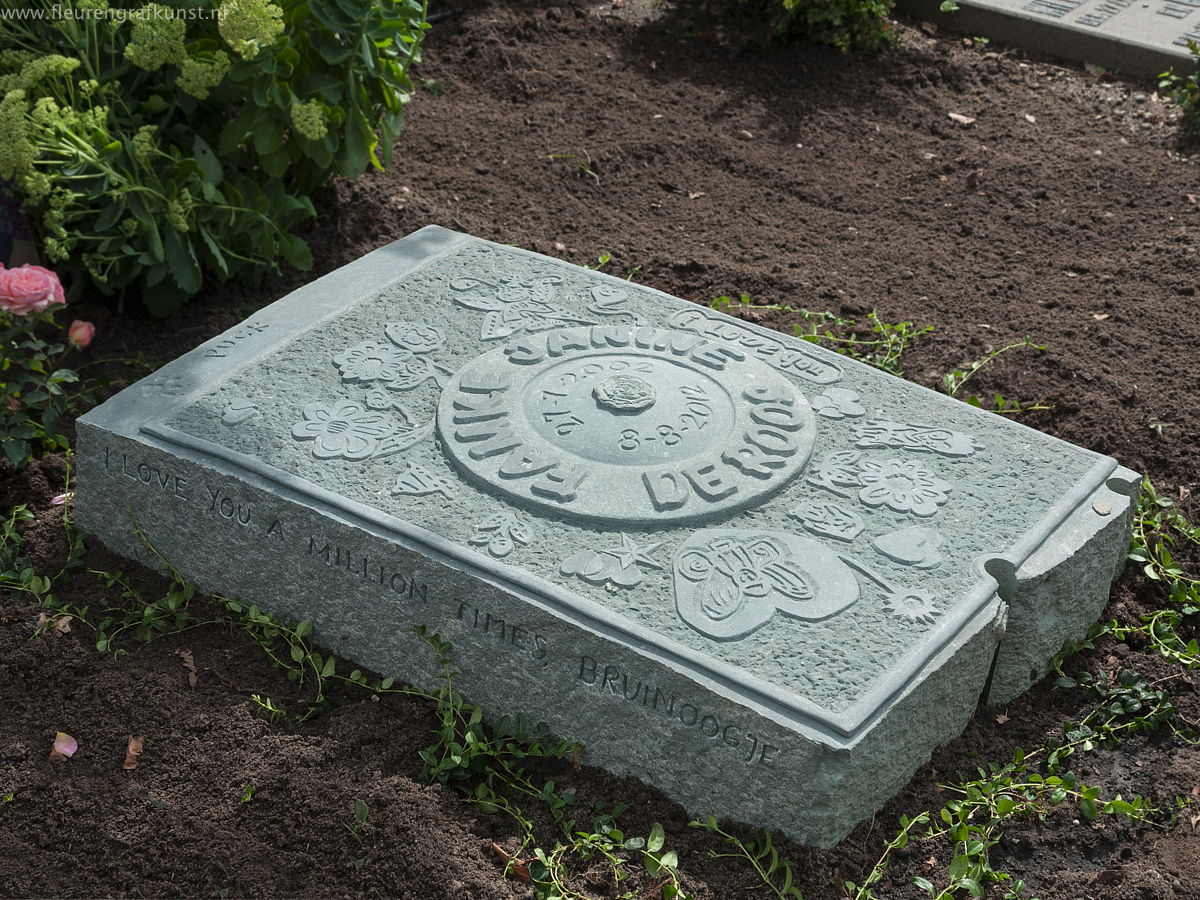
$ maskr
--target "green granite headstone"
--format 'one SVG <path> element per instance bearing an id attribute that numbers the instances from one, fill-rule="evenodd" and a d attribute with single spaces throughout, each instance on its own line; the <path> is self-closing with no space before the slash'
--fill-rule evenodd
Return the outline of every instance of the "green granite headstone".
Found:
<path id="1" fill-rule="evenodd" d="M 980 701 L 1004 702 L 1045 673 L 1051 654 L 1098 616 L 1126 550 L 1136 475 L 1103 457 L 791 338 L 646 288 L 536 255 L 431 226 L 306 286 L 123 392 L 79 421 L 77 520 L 115 550 L 158 566 L 146 543 L 205 589 L 242 597 L 279 615 L 313 619 L 318 641 L 377 671 L 429 686 L 436 663 L 411 630 L 421 624 L 452 642 L 462 692 L 499 715 L 520 713 L 586 745 L 588 761 L 657 785 L 696 814 L 714 814 L 783 830 L 801 841 L 830 845 L 888 800 L 939 744 L 959 734 Z"/>

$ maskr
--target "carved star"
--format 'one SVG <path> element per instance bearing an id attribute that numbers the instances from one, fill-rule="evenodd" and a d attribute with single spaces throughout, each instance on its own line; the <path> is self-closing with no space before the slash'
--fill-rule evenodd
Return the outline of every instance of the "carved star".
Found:
<path id="1" fill-rule="evenodd" d="M 606 550 L 602 552 L 617 559 L 622 568 L 627 568 L 637 565 L 649 568 L 662 569 L 662 566 L 649 556 L 662 546 L 662 542 L 656 542 L 640 546 L 627 535 L 621 535 L 623 546 L 618 550 Z"/>

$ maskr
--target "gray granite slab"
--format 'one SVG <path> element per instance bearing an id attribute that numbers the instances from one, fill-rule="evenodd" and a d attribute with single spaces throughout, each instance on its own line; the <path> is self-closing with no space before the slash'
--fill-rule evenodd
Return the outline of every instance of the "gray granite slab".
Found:
<path id="1" fill-rule="evenodd" d="M 307 285 L 114 397 L 79 420 L 77 520 L 117 551 L 158 566 L 146 543 L 207 590 L 242 596 L 278 614 L 313 619 L 321 643 L 379 672 L 430 685 L 435 665 L 410 629 L 422 624 L 453 642 L 462 691 L 498 714 L 522 713 L 587 746 L 587 760 L 657 785 L 696 814 L 715 814 L 783 830 L 804 842 L 831 845 L 886 801 L 939 744 L 959 734 L 981 699 L 1002 703 L 1041 676 L 1065 637 L 1078 637 L 1100 612 L 1127 545 L 1135 474 L 1100 456 L 805 343 L 644 287 L 431 226 Z"/>
<path id="2" fill-rule="evenodd" d="M 1193 70 L 1188 41 L 1200 42 L 1200 0 L 993 0 L 959 0 L 957 12 L 941 12 L 941 0 L 898 0 L 898 9 L 950 31 L 984 37 L 1082 63 L 1091 63 L 1129 75 L 1153 78 L 1173 67 L 1182 74 Z"/>

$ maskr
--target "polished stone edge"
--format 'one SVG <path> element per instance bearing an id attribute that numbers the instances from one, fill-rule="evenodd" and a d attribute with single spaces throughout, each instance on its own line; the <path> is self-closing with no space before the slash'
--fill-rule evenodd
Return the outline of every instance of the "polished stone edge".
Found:
<path id="1" fill-rule="evenodd" d="M 494 714 L 520 714 L 586 746 L 585 761 L 654 784 L 696 816 L 714 814 L 779 830 L 804 843 L 831 847 L 899 790 L 938 745 L 957 736 L 976 709 L 1006 605 L 994 593 L 898 694 L 872 726 L 852 739 L 837 739 L 728 691 L 720 680 L 687 670 L 649 649 L 577 624 L 516 585 L 483 574 L 343 512 L 326 509 L 252 471 L 227 472 L 227 465 L 138 435 L 126 437 L 87 423 L 80 428 L 79 475 L 92 489 L 79 496 L 76 518 L 85 533 L 102 535 L 108 547 L 157 570 L 186 560 L 202 590 L 255 600 L 276 616 L 315 619 L 313 638 L 365 666 L 429 689 L 437 688 L 438 668 L 431 652 L 412 634 L 411 625 L 424 624 L 450 642 L 458 689 Z M 452 612 L 462 601 L 548 638 L 550 653 L 545 665 L 528 653 L 514 654 L 510 645 Z M 383 578 L 361 577 L 303 544 L 314 535 L 404 573 L 400 591 L 389 590 Z M 624 695 L 626 686 L 597 687 L 598 673 L 609 666 L 676 696 L 681 704 L 674 718 Z M 248 526 L 207 506 L 208 495 L 226 495 L 254 510 Z M 737 748 L 704 731 L 704 714 L 737 727 Z M 266 523 L 278 517 L 287 522 L 291 543 L 273 544 Z M 170 478 L 136 478 L 140 465 Z M 236 553 L 249 564 L 234 570 L 226 563 Z M 687 766 L 662 764 L 669 759 L 690 761 Z M 596 663 L 585 674 L 580 658 Z M 692 723 L 683 720 L 686 707 L 692 707 Z"/>

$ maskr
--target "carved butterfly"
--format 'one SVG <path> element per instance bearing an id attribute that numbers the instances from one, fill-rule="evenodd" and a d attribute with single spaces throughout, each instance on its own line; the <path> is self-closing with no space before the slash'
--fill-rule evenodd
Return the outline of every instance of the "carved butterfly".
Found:
<path id="1" fill-rule="evenodd" d="M 764 538 L 745 544 L 740 544 L 728 539 L 715 540 L 706 553 L 696 553 L 700 559 L 689 560 L 691 572 L 697 572 L 707 564 L 707 576 L 701 588 L 700 606 L 706 616 L 715 621 L 724 620 L 738 612 L 747 602 L 765 598 L 774 593 L 788 600 L 803 601 L 813 599 L 814 593 L 803 571 L 791 561 L 785 548 L 773 540 Z"/>

